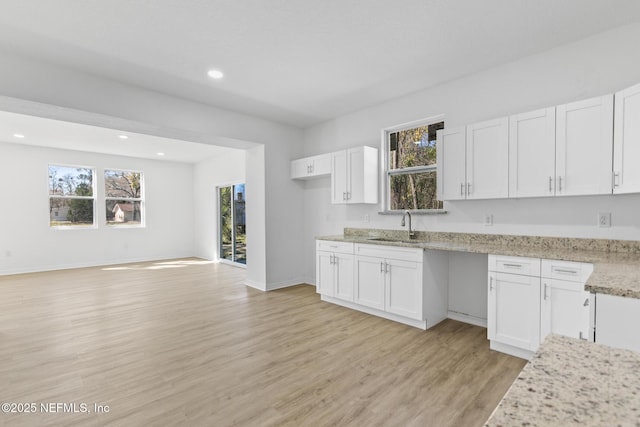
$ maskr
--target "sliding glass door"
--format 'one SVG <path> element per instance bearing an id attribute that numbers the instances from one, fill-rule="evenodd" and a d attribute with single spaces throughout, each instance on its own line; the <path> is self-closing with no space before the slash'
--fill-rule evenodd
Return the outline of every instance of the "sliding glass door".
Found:
<path id="1" fill-rule="evenodd" d="M 218 188 L 219 212 L 220 225 L 219 242 L 219 257 L 222 259 L 242 264 L 246 264 L 246 232 L 245 209 L 245 184 L 238 184 Z"/>

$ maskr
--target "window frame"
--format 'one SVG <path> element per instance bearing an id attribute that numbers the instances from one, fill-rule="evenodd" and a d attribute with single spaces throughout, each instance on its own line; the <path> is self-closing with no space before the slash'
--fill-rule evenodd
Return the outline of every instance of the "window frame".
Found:
<path id="1" fill-rule="evenodd" d="M 437 163 L 430 165 L 405 168 L 391 170 L 389 167 L 390 134 L 405 130 L 434 124 L 445 120 L 444 114 L 437 115 L 385 128 L 381 130 L 381 172 L 380 183 L 382 195 L 381 209 L 380 214 L 402 214 L 405 210 L 390 210 L 390 177 L 400 175 L 429 172 L 437 172 Z M 435 214 L 446 213 L 444 207 L 441 209 L 428 209 L 408 210 L 412 213 L 423 214 Z"/>
<path id="2" fill-rule="evenodd" d="M 105 167 L 102 174 L 104 195 L 103 194 L 104 206 L 104 225 L 110 228 L 146 228 L 146 215 L 145 192 L 145 175 L 143 170 L 138 170 L 119 168 L 109 168 Z M 136 198 L 130 197 L 113 197 L 107 196 L 106 175 L 108 171 L 140 173 L 140 197 Z M 110 223 L 107 219 L 106 210 L 107 200 L 116 201 L 140 202 L 140 223 L 129 224 L 127 223 Z"/>
<path id="3" fill-rule="evenodd" d="M 88 224 L 84 225 L 80 224 L 60 225 L 51 225 L 51 210 L 49 213 L 48 224 L 49 222 L 49 229 L 58 230 L 79 230 L 94 229 L 98 228 L 98 224 L 96 215 L 97 211 L 97 185 L 96 181 L 97 177 L 97 168 L 92 166 L 51 162 L 47 162 L 47 198 L 50 209 L 51 207 L 51 199 L 69 200 L 92 200 L 93 211 L 92 216 L 93 220 L 92 224 Z M 50 193 L 51 187 L 51 178 L 49 173 L 52 166 L 57 167 L 79 169 L 87 169 L 91 170 L 92 176 L 92 182 L 91 186 L 92 192 L 92 196 L 78 196 L 70 195 L 66 196 L 62 195 L 53 195 Z"/>

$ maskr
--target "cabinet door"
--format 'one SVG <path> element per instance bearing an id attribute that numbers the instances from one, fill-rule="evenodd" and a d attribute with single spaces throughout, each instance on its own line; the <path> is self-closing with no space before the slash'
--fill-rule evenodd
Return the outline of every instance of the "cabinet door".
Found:
<path id="1" fill-rule="evenodd" d="M 640 159 L 640 84 L 615 94 L 614 142 L 614 193 L 623 193 L 640 192 L 640 167 L 638 167 L 638 159 Z"/>
<path id="2" fill-rule="evenodd" d="M 354 300 L 354 256 L 345 254 L 334 254 L 335 282 L 335 297 L 345 300 L 352 301 Z"/>
<path id="3" fill-rule="evenodd" d="M 595 341 L 598 343 L 618 348 L 640 351 L 640 319 L 640 299 L 600 294 L 596 294 L 595 319 Z"/>
<path id="4" fill-rule="evenodd" d="M 347 192 L 348 184 L 347 165 L 348 161 L 347 156 L 347 150 L 342 150 L 331 154 L 331 202 L 334 204 L 343 204 L 347 203 Z"/>
<path id="5" fill-rule="evenodd" d="M 553 107 L 522 114 L 514 115 L 509 118 L 509 197 L 533 197 L 554 195 L 555 161 L 555 107 Z"/>
<path id="6" fill-rule="evenodd" d="M 333 260 L 333 254 L 329 252 L 317 251 L 316 282 L 316 291 L 323 295 L 334 296 L 335 280 L 335 274 Z"/>
<path id="7" fill-rule="evenodd" d="M 308 175 L 309 171 L 309 164 L 307 158 L 295 160 L 291 162 L 291 170 L 290 175 L 292 179 L 304 178 Z"/>
<path id="8" fill-rule="evenodd" d="M 438 199 L 443 200 L 458 200 L 466 198 L 466 127 L 458 127 L 460 128 L 443 129 L 437 131 L 437 187 Z"/>
<path id="9" fill-rule="evenodd" d="M 490 272 L 489 276 L 488 303 L 488 338 L 497 342 L 528 350 L 536 351 L 540 343 L 540 278 L 536 277 Z"/>
<path id="10" fill-rule="evenodd" d="M 557 120 L 556 137 L 556 195 L 571 195 L 612 194 L 612 184 L 611 169 L 613 152 L 613 94 L 583 101 L 562 105 L 556 107 Z"/>
<path id="11" fill-rule="evenodd" d="M 582 339 L 589 339 L 589 293 L 584 290 L 584 282 L 572 282 L 554 279 L 542 279 L 541 292 L 541 326 L 540 341 L 543 341 L 546 336 L 551 333 Z"/>
<path id="12" fill-rule="evenodd" d="M 354 301 L 359 304 L 377 309 L 384 310 L 384 300 L 385 270 L 385 263 L 384 259 L 379 258 L 356 256 L 355 290 Z"/>
<path id="13" fill-rule="evenodd" d="M 467 199 L 481 199 L 504 198 L 508 197 L 508 136 L 508 117 L 467 126 L 466 137 L 466 148 L 467 154 L 466 158 L 467 194 Z"/>
<path id="14" fill-rule="evenodd" d="M 311 175 L 318 176 L 327 175 L 331 173 L 331 154 L 324 154 L 322 155 L 318 155 L 311 158 Z"/>
<path id="15" fill-rule="evenodd" d="M 378 202 L 378 149 L 371 147 L 363 146 L 348 150 L 347 155 L 347 203 L 365 203 L 374 204 Z"/>
<path id="16" fill-rule="evenodd" d="M 386 272 L 385 307 L 386 311 L 392 313 L 419 320 L 423 320 L 422 305 L 422 264 L 413 262 L 394 260 L 387 260 L 386 266 L 387 274 Z"/>
<path id="17" fill-rule="evenodd" d="M 364 179 L 364 148 L 362 147 L 347 150 L 347 182 L 346 189 L 347 193 L 346 197 L 348 203 L 363 203 L 364 201 L 365 184 Z"/>

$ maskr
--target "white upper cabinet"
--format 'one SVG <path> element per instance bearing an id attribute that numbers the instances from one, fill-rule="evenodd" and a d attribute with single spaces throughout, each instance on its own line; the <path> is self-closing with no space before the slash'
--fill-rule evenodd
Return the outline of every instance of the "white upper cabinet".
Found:
<path id="1" fill-rule="evenodd" d="M 640 84 L 615 93 L 614 149 L 614 184 L 613 193 L 621 193 L 640 192 L 640 167 L 638 167 L 638 159 L 640 159 Z"/>
<path id="2" fill-rule="evenodd" d="M 327 153 L 327 154 L 320 155 L 294 160 L 291 163 L 291 171 L 290 175 L 292 179 L 306 179 L 324 176 L 328 176 L 331 172 L 331 155 Z"/>
<path id="3" fill-rule="evenodd" d="M 556 172 L 555 195 L 578 195 L 611 194 L 612 190 L 611 172 L 613 145 L 613 94 L 558 106 L 556 106 Z"/>
<path id="4" fill-rule="evenodd" d="M 508 161 L 509 139 L 508 117 L 469 125 L 466 130 L 466 184 L 467 199 L 481 199 L 504 198 L 508 197 Z"/>
<path id="5" fill-rule="evenodd" d="M 437 131 L 437 146 L 436 150 L 438 171 L 437 172 L 437 185 L 438 199 L 443 200 L 460 200 L 466 198 L 466 127 L 457 127 L 459 128 L 443 129 Z"/>
<path id="6" fill-rule="evenodd" d="M 374 204 L 378 202 L 378 150 L 375 148 L 364 146 L 336 152 L 331 154 L 331 202 L 335 204 L 342 204 L 365 203 Z"/>
<path id="7" fill-rule="evenodd" d="M 556 114 L 555 107 L 530 112 L 511 116 L 509 120 L 509 197 L 530 197 L 551 196 L 555 194 L 555 150 L 556 146 L 555 135 Z"/>

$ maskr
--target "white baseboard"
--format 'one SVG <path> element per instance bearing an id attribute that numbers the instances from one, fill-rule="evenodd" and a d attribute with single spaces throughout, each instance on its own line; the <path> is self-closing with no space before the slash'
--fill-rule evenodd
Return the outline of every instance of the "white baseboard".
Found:
<path id="1" fill-rule="evenodd" d="M 487 328 L 487 319 L 473 316 L 463 313 L 452 311 L 448 311 L 447 316 L 450 319 L 482 327 Z"/>
<path id="2" fill-rule="evenodd" d="M 118 260 L 114 260 L 106 262 L 95 262 L 75 263 L 24 268 L 10 269 L 0 269 L 0 276 L 11 275 L 45 272 L 63 270 L 98 267 L 105 267 L 117 265 L 123 265 L 144 262 L 156 262 L 192 258 L 204 259 L 199 257 L 191 255 L 184 255 L 186 256 L 156 257 L 146 257 Z"/>
<path id="3" fill-rule="evenodd" d="M 527 360 L 531 360 L 535 352 L 530 350 L 527 350 L 494 341 L 492 340 L 490 343 L 490 349 L 511 355 L 520 358 Z"/>

